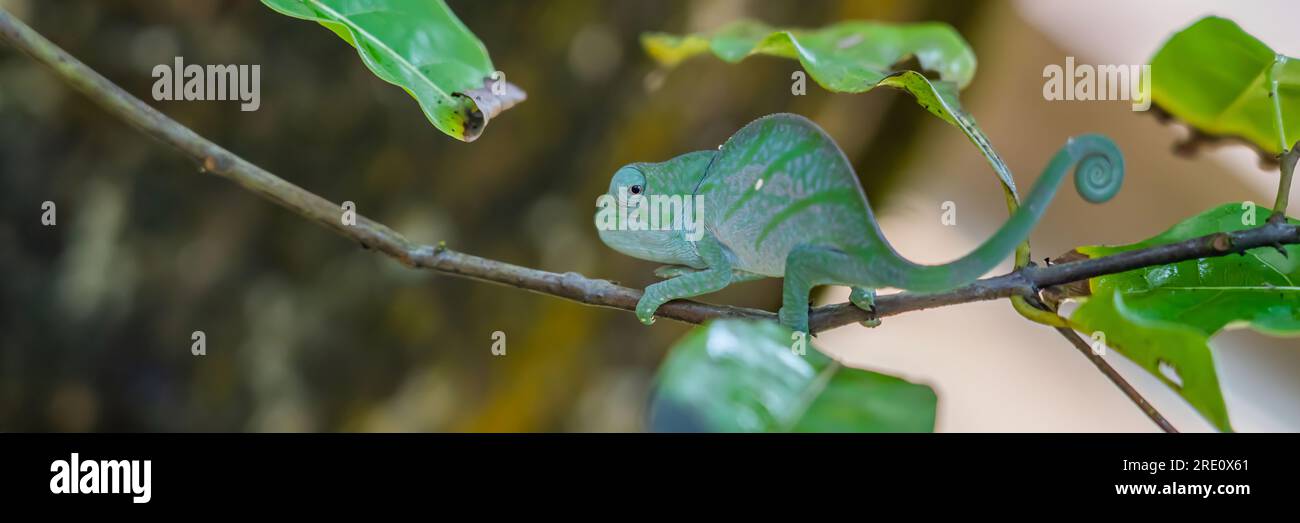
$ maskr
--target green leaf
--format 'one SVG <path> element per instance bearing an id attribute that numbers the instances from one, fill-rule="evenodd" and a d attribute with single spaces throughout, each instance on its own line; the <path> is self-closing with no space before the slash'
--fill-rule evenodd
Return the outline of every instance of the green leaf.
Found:
<path id="1" fill-rule="evenodd" d="M 931 432 L 934 427 L 937 398 L 932 388 L 874 372 L 845 367 L 807 345 L 802 356 L 794 352 L 793 331 L 772 322 L 730 319 L 713 321 L 693 330 L 673 346 L 659 373 L 651 410 L 651 428 L 660 431 L 755 432 Z"/>
<path id="2" fill-rule="evenodd" d="M 1102 341 L 1145 369 L 1176 391 L 1215 426 L 1224 432 L 1232 430 L 1226 406 L 1223 400 L 1209 344 L 1210 335 L 1180 322 L 1151 319 L 1150 310 L 1136 308 L 1127 302 L 1124 294 L 1117 290 L 1098 291 L 1069 318 L 1075 329 L 1092 334 L 1094 340 L 1103 335 Z"/>
<path id="3" fill-rule="evenodd" d="M 1300 61 L 1277 53 L 1230 20 L 1208 16 L 1172 36 L 1153 57 L 1151 63 L 1151 87 L 1153 102 L 1169 113 L 1206 134 L 1241 138 L 1273 156 L 1279 154 L 1300 136 Z M 1270 97 L 1276 79 L 1279 98 Z M 1278 120 L 1282 120 L 1285 133 L 1279 133 Z"/>
<path id="4" fill-rule="evenodd" d="M 642 43 L 648 54 L 664 65 L 671 67 L 690 57 L 710 51 L 725 62 L 736 63 L 755 54 L 797 59 L 819 85 L 833 92 L 862 93 L 881 85 L 902 90 L 911 94 L 924 109 L 961 130 L 980 150 L 1009 191 L 1015 195 L 1014 180 L 1008 168 L 958 99 L 958 92 L 969 84 L 975 73 L 976 59 L 972 49 L 951 26 L 940 23 L 894 25 L 863 21 L 847 21 L 816 30 L 776 29 L 757 21 L 743 20 L 727 25 L 711 34 L 694 34 L 683 36 L 651 32 L 642 36 Z M 896 68 L 898 64 L 914 56 L 922 70 L 937 73 L 939 80 L 930 80 L 921 71 Z"/>
<path id="5" fill-rule="evenodd" d="M 287 16 L 319 22 L 356 48 L 366 66 L 378 77 L 403 88 L 416 99 L 427 118 L 444 133 L 467 142 L 476 139 L 491 118 L 524 99 L 524 92 L 504 79 L 494 68 L 483 43 L 455 16 L 443 0 L 262 0 L 268 7 Z"/>
<path id="6" fill-rule="evenodd" d="M 1228 327 L 1248 327 L 1274 336 L 1300 336 L 1300 246 L 1288 245 L 1286 256 L 1271 248 L 1252 249 L 1244 254 L 1193 260 L 1094 278 L 1089 282 L 1093 296 L 1083 302 L 1070 319 L 1076 329 L 1086 333 L 1104 332 L 1106 343 L 1171 386 L 1221 430 L 1231 430 L 1228 413 L 1221 394 L 1209 344 L 1210 337 Z M 1078 251 L 1093 258 L 1212 234 L 1252 228 L 1259 212 L 1266 216 L 1269 211 L 1255 209 L 1254 204 L 1232 203 L 1210 210 L 1178 224 L 1156 237 L 1132 245 L 1083 247 Z M 1172 368 L 1182 383 L 1178 385 L 1160 370 L 1161 362 Z"/>

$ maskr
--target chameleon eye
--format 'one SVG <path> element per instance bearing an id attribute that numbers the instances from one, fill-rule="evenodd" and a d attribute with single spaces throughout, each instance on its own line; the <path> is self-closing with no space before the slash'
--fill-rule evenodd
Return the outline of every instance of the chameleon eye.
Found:
<path id="1" fill-rule="evenodd" d="M 633 185 L 630 189 L 631 194 L 636 195 L 641 194 L 642 190 L 643 190 L 641 185 Z"/>

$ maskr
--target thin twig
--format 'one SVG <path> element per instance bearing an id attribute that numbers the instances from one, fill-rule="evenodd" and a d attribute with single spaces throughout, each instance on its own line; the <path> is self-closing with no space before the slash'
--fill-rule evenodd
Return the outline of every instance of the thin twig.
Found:
<path id="1" fill-rule="evenodd" d="M 445 274 L 520 288 L 596 306 L 634 310 L 642 291 L 574 273 L 553 273 L 461 253 L 440 246 L 416 244 L 383 224 L 358 215 L 354 225 L 343 224 L 341 206 L 276 176 L 222 148 L 142 102 L 73 57 L 0 8 L 0 37 L 54 70 L 59 77 L 116 116 L 198 161 L 201 171 L 224 177 L 268 200 L 363 245 L 383 253 L 408 266 L 430 269 Z M 1030 266 L 1006 275 L 984 279 L 951 291 L 937 294 L 899 293 L 878 297 L 875 318 L 936 307 L 1019 296 L 1034 296 L 1042 288 L 1135 269 L 1200 258 L 1221 256 L 1254 248 L 1300 243 L 1300 227 L 1274 221 L 1255 229 L 1215 234 L 1176 243 L 1047 267 Z M 693 324 L 723 317 L 775 319 L 775 313 L 756 309 L 677 300 L 660 307 L 656 315 Z M 814 308 L 810 320 L 812 330 L 819 332 L 870 319 L 874 316 L 848 302 Z"/>
<path id="2" fill-rule="evenodd" d="M 1100 355 L 1093 351 L 1092 347 L 1076 332 L 1072 328 L 1056 326 L 1054 329 L 1065 338 L 1104 375 L 1114 384 L 1150 419 L 1161 429 L 1167 433 L 1176 433 L 1180 432 L 1130 384 Z M 1047 305 L 1036 297 L 1031 297 L 1026 300 L 1034 308 L 1053 315 L 1057 313 L 1054 307 Z"/>
<path id="3" fill-rule="evenodd" d="M 1179 431 L 1171 424 L 1101 356 L 1093 352 L 1092 348 L 1080 335 L 1070 328 L 1058 327 L 1054 329 L 1068 340 L 1107 377 L 1160 428 L 1167 433 L 1178 433 Z"/>

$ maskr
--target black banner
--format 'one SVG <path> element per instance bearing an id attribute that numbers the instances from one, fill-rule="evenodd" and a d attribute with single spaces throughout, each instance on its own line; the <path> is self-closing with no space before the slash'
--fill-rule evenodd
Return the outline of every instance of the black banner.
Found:
<path id="1" fill-rule="evenodd" d="M 671 503 L 669 492 L 698 493 L 740 489 L 767 503 L 793 502 L 810 494 L 864 496 L 893 503 L 905 500 L 1005 500 L 1085 501 L 1091 504 L 1134 503 L 1145 506 L 1186 507 L 1241 505 L 1289 501 L 1295 496 L 1295 435 L 1048 435 L 1044 434 L 872 435 L 629 435 L 153 434 L 0 434 L 0 489 L 6 502 L 22 505 L 115 507 L 131 510 L 219 504 L 222 509 L 266 503 L 321 508 L 343 505 L 426 506 L 432 494 L 445 502 L 508 495 L 515 499 L 579 493 L 633 501 L 655 496 Z"/>

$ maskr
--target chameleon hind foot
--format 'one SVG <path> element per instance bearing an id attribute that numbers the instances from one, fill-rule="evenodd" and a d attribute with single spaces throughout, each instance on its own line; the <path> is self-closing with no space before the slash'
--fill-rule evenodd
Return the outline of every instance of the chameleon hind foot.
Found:
<path id="1" fill-rule="evenodd" d="M 859 322 L 860 325 L 871 328 L 877 327 L 881 325 L 881 320 L 874 316 L 877 312 L 875 304 L 876 294 L 875 290 L 858 287 L 851 287 L 851 291 L 849 297 L 850 302 L 859 308 L 873 315 L 871 319 Z"/>
<path id="2" fill-rule="evenodd" d="M 786 306 L 782 306 L 778 312 L 778 320 L 780 324 L 788 327 L 795 331 L 807 334 L 811 334 L 809 331 L 809 308 L 806 304 L 802 311 L 796 311 Z"/>

